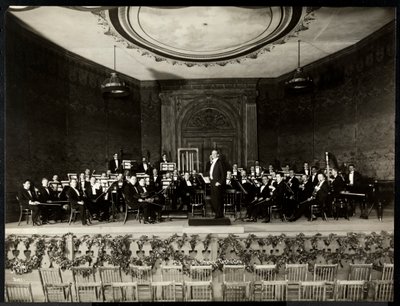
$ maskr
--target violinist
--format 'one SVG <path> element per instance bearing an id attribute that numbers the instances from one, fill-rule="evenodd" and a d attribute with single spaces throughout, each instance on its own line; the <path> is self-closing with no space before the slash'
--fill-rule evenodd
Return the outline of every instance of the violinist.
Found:
<path id="1" fill-rule="evenodd" d="M 268 187 L 268 178 L 265 174 L 262 178 L 262 183 L 260 187 L 258 189 L 253 201 L 247 206 L 247 218 L 246 222 L 256 222 L 259 214 L 257 209 L 261 208 L 257 206 L 267 201 L 268 201 L 271 195 L 270 190 Z"/>
<path id="2" fill-rule="evenodd" d="M 308 214 L 309 219 L 307 220 L 312 221 L 318 218 L 314 215 L 311 215 L 310 208 L 311 204 L 318 204 L 321 209 L 322 217 L 324 220 L 324 214 L 326 210 L 326 205 L 329 191 L 329 187 L 324 175 L 325 174 L 319 173 L 317 177 L 318 178 L 318 182 L 314 189 L 312 194 L 309 198 L 304 201 L 299 203 L 299 207 L 294 214 L 288 221 L 292 222 L 297 220 L 304 214 Z"/>
<path id="3" fill-rule="evenodd" d="M 337 169 L 333 168 L 332 171 L 332 178 L 330 178 L 331 183 L 330 184 L 332 196 L 335 198 L 339 198 L 340 197 L 340 193 L 345 190 L 346 186 L 346 184 L 342 176 L 339 175 Z"/>
<path id="4" fill-rule="evenodd" d="M 102 221 L 107 221 L 109 218 L 109 205 L 102 195 L 103 194 L 101 185 L 99 181 L 94 177 L 90 177 L 90 185 L 87 186 L 85 193 L 87 197 L 87 201 L 86 203 L 89 210 L 92 213 L 93 219 L 97 219 L 101 222 Z"/>
<path id="5" fill-rule="evenodd" d="M 185 205 L 188 209 L 189 208 L 191 196 L 194 194 L 195 190 L 194 184 L 190 176 L 189 172 L 185 172 L 184 175 L 182 182 L 181 180 L 180 188 L 180 192 L 182 203 L 178 210 L 181 210 Z"/>
<path id="6" fill-rule="evenodd" d="M 300 183 L 298 179 L 296 177 L 293 169 L 290 169 L 289 171 L 289 175 L 287 179 L 287 183 L 292 190 L 295 194 L 296 195 L 297 195 Z"/>
<path id="7" fill-rule="evenodd" d="M 138 192 L 140 196 L 137 201 L 143 205 L 144 213 L 144 219 L 145 219 L 144 223 L 155 223 L 156 216 L 156 212 L 159 211 L 159 204 L 157 203 L 157 199 L 154 195 L 152 191 L 146 187 L 144 178 L 140 178 L 139 180 L 139 184 L 137 187 Z"/>

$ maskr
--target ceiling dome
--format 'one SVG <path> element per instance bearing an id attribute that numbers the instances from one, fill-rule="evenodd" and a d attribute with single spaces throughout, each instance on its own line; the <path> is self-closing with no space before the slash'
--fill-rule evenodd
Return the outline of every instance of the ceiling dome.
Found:
<path id="1" fill-rule="evenodd" d="M 168 58 L 188 62 L 206 62 L 225 61 L 244 56 L 254 52 L 268 45 L 281 41 L 298 26 L 304 16 L 305 9 L 300 7 L 155 7 L 121 7 L 109 10 L 109 19 L 114 29 L 127 41 L 137 46 L 148 50 L 157 55 Z"/>

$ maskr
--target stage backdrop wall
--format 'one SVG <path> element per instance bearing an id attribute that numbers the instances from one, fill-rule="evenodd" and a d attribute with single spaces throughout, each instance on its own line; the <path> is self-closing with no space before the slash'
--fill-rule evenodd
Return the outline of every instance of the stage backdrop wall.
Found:
<path id="1" fill-rule="evenodd" d="M 289 74 L 275 81 L 267 80 L 260 81 L 258 100 L 258 119 L 259 151 L 260 159 L 266 162 L 279 160 L 282 166 L 287 163 L 300 167 L 304 161 L 325 166 L 324 156 L 326 151 L 333 153 L 340 164 L 354 163 L 360 172 L 366 176 L 381 179 L 394 179 L 395 77 L 394 22 L 354 46 L 339 53 L 308 66 L 306 70 L 314 79 L 316 87 L 313 93 L 297 95 L 286 94 L 282 83 L 290 77 Z"/>
<path id="2" fill-rule="evenodd" d="M 66 172 L 80 172 L 87 168 L 100 172 L 106 170 L 108 158 L 115 152 L 119 152 L 121 148 L 135 158 L 141 157 L 141 121 L 139 84 L 134 79 L 124 78 L 133 92 L 128 98 L 104 100 L 100 91 L 100 85 L 109 74 L 109 70 L 74 55 L 23 28 L 14 18 L 8 16 L 6 26 L 6 99 L 5 110 L 6 132 L 6 173 L 5 177 L 6 185 L 7 221 L 15 220 L 19 212 L 15 196 L 24 179 L 31 178 L 38 185 L 42 177 L 50 177 L 57 173 L 61 179 L 66 179 Z"/>

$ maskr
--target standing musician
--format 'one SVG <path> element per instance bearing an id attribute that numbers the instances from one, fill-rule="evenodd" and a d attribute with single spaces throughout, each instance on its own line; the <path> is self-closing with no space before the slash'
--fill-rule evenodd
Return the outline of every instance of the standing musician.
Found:
<path id="1" fill-rule="evenodd" d="M 195 193 L 195 189 L 193 181 L 190 176 L 189 172 L 185 172 L 180 184 L 179 191 L 181 198 L 182 202 L 178 210 L 182 210 L 183 206 L 186 206 L 187 210 L 189 208 L 191 196 Z"/>
<path id="2" fill-rule="evenodd" d="M 349 164 L 348 169 L 349 171 L 347 177 L 346 175 L 347 190 L 350 192 L 355 192 L 353 193 L 362 192 L 362 178 L 361 174 L 357 171 L 356 170 L 354 164 Z"/>
<path id="3" fill-rule="evenodd" d="M 211 200 L 212 206 L 216 215 L 215 218 L 223 218 L 223 200 L 225 184 L 226 180 L 225 173 L 222 162 L 219 158 L 219 153 L 217 149 L 213 149 L 211 154 L 212 158 L 212 163 L 209 171 L 209 175 L 211 182 Z"/>
<path id="4" fill-rule="evenodd" d="M 321 208 L 322 217 L 324 220 L 324 214 L 327 208 L 326 209 L 327 198 L 328 200 L 329 187 L 324 175 L 325 174 L 319 173 L 318 176 L 318 184 L 314 188 L 312 195 L 304 201 L 299 203 L 299 206 L 292 218 L 291 217 L 288 221 L 292 222 L 297 220 L 299 218 L 304 214 L 307 213 L 309 217 L 309 221 L 315 220 L 318 217 L 310 214 L 310 206 L 313 204 L 318 204 Z"/>
<path id="5" fill-rule="evenodd" d="M 83 195 L 82 191 L 78 190 L 78 184 L 76 179 L 71 179 L 70 183 L 70 187 L 67 191 L 66 194 L 71 206 L 71 208 L 78 209 L 80 212 L 81 219 L 82 223 L 82 225 L 88 225 L 86 215 L 86 204 L 85 204 Z"/>
<path id="6" fill-rule="evenodd" d="M 140 164 L 138 168 L 138 172 L 140 173 L 144 173 L 150 175 L 152 172 L 152 168 L 150 164 L 145 156 L 142 157 L 142 162 Z"/>
<path id="7" fill-rule="evenodd" d="M 122 163 L 121 159 L 118 158 L 118 154 L 116 152 L 113 156 L 113 160 L 112 158 L 109 162 L 108 169 L 111 173 L 121 173 L 123 169 L 122 167 Z"/>

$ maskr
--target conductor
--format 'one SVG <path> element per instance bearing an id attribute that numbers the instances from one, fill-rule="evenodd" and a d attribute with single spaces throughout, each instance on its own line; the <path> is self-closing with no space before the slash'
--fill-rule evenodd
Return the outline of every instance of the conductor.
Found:
<path id="1" fill-rule="evenodd" d="M 213 209 L 215 213 L 215 219 L 223 218 L 223 197 L 226 180 L 226 176 L 222 162 L 219 158 L 219 153 L 217 149 L 214 149 L 211 154 L 212 162 L 210 168 L 209 175 L 211 183 L 211 202 Z"/>

